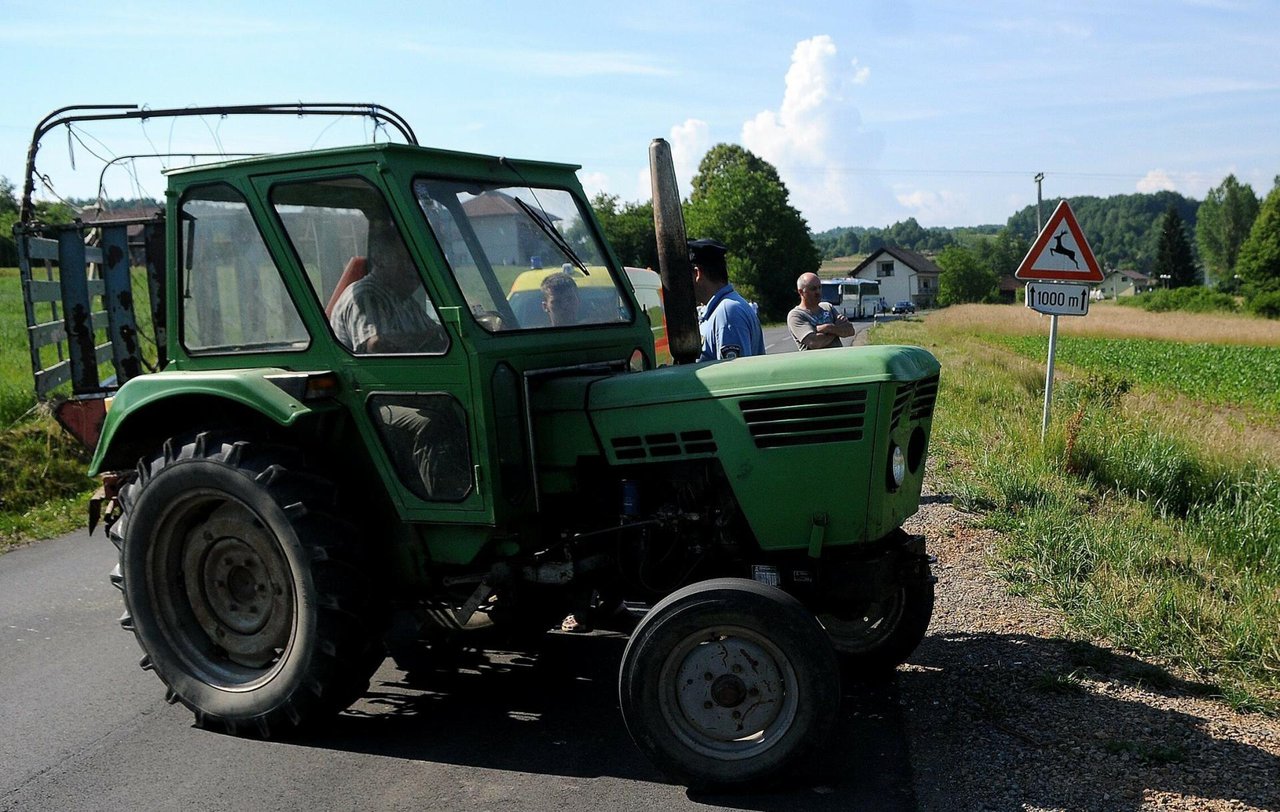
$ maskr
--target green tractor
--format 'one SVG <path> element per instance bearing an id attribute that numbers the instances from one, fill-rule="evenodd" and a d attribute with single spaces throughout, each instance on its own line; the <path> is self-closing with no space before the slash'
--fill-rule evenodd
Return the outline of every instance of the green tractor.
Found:
<path id="1" fill-rule="evenodd" d="M 89 119 L 147 119 L 212 111 L 63 109 L 41 122 L 33 141 L 18 238 L 37 390 L 58 400 L 58 417 L 95 449 L 90 469 L 105 485 L 91 512 L 120 552 L 112 580 L 125 596 L 122 622 L 144 650 L 142 661 L 203 726 L 266 737 L 321 723 L 360 698 L 394 637 L 396 657 L 411 662 L 470 635 L 547 631 L 568 613 L 627 605 L 639 616 L 622 658 L 618 694 L 625 723 L 640 749 L 668 775 L 692 785 L 732 785 L 765 781 L 821 743 L 836 718 L 843 669 L 888 671 L 907 658 L 927 631 L 935 588 L 923 539 L 900 528 L 918 508 L 939 374 L 938 362 L 920 347 L 880 346 L 689 364 L 694 315 L 687 256 L 662 263 L 667 326 L 608 248 L 572 166 L 424 148 L 400 117 L 374 104 L 351 109 L 398 131 L 406 141 L 231 160 L 170 172 L 164 210 L 145 216 L 45 225 L 30 215 L 36 149 L 43 133 Z M 530 269 L 577 279 L 593 303 L 568 323 L 513 297 L 531 290 Z M 260 115 L 336 114 L 334 106 L 281 105 L 227 110 Z M 656 365 L 654 330 L 667 327 L 677 364 Z M 378 309 L 392 313 L 397 328 L 370 326 Z"/>

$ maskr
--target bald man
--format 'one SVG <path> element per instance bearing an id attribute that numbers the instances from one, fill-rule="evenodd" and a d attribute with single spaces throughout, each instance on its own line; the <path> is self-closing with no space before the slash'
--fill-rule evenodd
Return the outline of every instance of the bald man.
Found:
<path id="1" fill-rule="evenodd" d="M 787 324 L 800 351 L 842 346 L 841 338 L 852 337 L 855 333 L 855 329 L 845 316 L 834 309 L 830 303 L 821 300 L 821 281 L 815 273 L 804 273 L 796 281 L 800 303 L 788 313 Z"/>

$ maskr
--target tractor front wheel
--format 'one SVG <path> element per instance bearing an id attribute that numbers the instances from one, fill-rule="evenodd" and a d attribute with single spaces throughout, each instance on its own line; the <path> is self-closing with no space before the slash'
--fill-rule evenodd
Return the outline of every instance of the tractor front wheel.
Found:
<path id="1" fill-rule="evenodd" d="M 675 592 L 655 606 L 637 626 L 625 650 L 619 680 L 620 703 L 626 727 L 639 747 L 665 774 L 696 788 L 760 783 L 774 777 L 826 738 L 835 724 L 840 696 L 839 670 L 830 641 L 812 614 L 797 600 L 781 590 L 749 580 L 725 578 L 696 583 Z"/>

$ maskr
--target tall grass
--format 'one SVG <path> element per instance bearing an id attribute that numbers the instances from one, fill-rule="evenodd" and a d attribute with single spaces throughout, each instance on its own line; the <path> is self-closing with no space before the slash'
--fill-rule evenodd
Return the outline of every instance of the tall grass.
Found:
<path id="1" fill-rule="evenodd" d="M 25 329 L 25 318 L 17 269 L 0 269 L 0 430 L 10 425 L 30 409 L 35 403 L 30 368 L 30 357 Z"/>
<path id="2" fill-rule="evenodd" d="M 935 353 L 944 365 L 932 449 L 940 486 L 970 508 L 984 512 L 986 523 L 1004 532 L 995 565 L 1013 588 L 1063 609 L 1077 629 L 1193 670 L 1240 707 L 1280 713 L 1280 470 L 1273 456 L 1260 454 L 1239 440 L 1262 424 L 1274 427 L 1274 415 L 1196 404 L 1198 419 L 1185 421 L 1186 398 L 1148 389 L 1123 377 L 1123 370 L 1097 374 L 1062 367 L 1055 388 L 1053 421 L 1044 444 L 1039 437 L 1044 368 L 982 337 L 987 323 L 960 323 L 953 317 L 877 326 L 874 341 L 921 344 Z M 1196 431 L 1206 422 L 1215 424 L 1212 432 Z M 1188 315 L 1171 316 L 1185 325 Z"/>
<path id="3" fill-rule="evenodd" d="M 1280 322 L 1245 315 L 1223 314 L 1156 313 L 1119 306 L 1112 302 L 1091 303 L 1087 317 L 1065 317 L 1059 319 L 1060 337 L 1081 336 L 1151 339 L 1195 343 L 1234 344 L 1280 347 Z M 1013 335 L 1047 335 L 1049 318 L 1022 306 L 972 304 L 950 307 L 929 315 L 929 319 L 940 330 L 958 330 L 965 333 L 997 333 Z"/>
<path id="4" fill-rule="evenodd" d="M 20 284 L 17 269 L 0 269 L 0 461 L 5 471 L 0 478 L 0 551 L 26 540 L 49 537 L 85 525 L 85 496 L 95 485 L 85 474 L 87 460 L 83 451 L 42 409 L 36 409 Z"/>

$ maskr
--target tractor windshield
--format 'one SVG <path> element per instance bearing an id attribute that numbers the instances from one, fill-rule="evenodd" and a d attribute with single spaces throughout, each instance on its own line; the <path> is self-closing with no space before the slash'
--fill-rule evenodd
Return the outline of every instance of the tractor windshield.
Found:
<path id="1" fill-rule="evenodd" d="M 608 267 L 605 252 L 574 196 L 563 189 L 519 187 L 440 179 L 420 179 L 414 183 L 415 194 L 475 320 L 490 331 L 524 330 L 627 323 L 632 320 L 631 307 Z"/>

